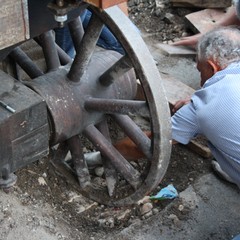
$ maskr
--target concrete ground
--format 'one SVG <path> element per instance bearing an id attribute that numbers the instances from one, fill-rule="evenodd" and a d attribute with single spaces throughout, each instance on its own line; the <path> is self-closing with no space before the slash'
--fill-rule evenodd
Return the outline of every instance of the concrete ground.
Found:
<path id="1" fill-rule="evenodd" d="M 147 45 L 149 50 L 155 61 L 159 70 L 160 74 L 168 74 L 172 76 L 177 80 L 182 82 L 192 88 L 196 90 L 200 87 L 200 75 L 197 69 L 196 68 L 195 55 L 191 56 L 187 56 L 179 54 L 179 55 L 175 54 L 174 56 L 172 55 L 168 55 L 157 45 L 160 44 L 149 35 L 144 33 L 142 33 L 142 37 Z"/>
<path id="2" fill-rule="evenodd" d="M 129 239 L 134 240 L 229 240 L 240 233 L 240 191 L 233 185 L 224 182 L 215 177 L 213 174 L 207 174 L 192 185 L 188 187 L 185 191 L 181 192 L 178 199 L 177 198 L 165 209 L 161 212 L 145 221 L 138 222 L 125 229 L 113 238 L 117 240 Z M 178 215 L 181 211 L 184 212 L 184 208 L 187 211 L 179 216 Z M 113 239 L 111 236 L 108 240 Z"/>
<path id="3" fill-rule="evenodd" d="M 17 238 L 20 240 L 38 240 L 42 239 L 47 240 L 65 240 L 69 239 L 74 240 L 114 240 L 211 240 L 230 240 L 235 236 L 240 234 L 240 190 L 233 185 L 225 182 L 217 178 L 211 173 L 203 176 L 191 185 L 169 204 L 165 209 L 145 220 L 138 220 L 128 227 L 116 234 L 110 233 L 106 233 L 106 235 L 102 235 L 98 238 L 89 236 L 83 232 L 79 232 L 77 238 L 70 237 L 71 233 L 71 228 L 70 224 L 57 217 L 56 211 L 50 206 L 45 205 L 43 209 L 37 205 L 29 205 L 23 206 L 19 200 L 19 196 L 13 193 L 7 194 L 0 192 L 0 219 L 1 223 L 0 228 L 1 229 L 0 240 L 13 240 Z"/>

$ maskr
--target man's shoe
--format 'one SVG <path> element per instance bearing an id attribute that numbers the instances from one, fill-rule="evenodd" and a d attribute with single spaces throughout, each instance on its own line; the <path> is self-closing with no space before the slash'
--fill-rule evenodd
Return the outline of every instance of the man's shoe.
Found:
<path id="1" fill-rule="evenodd" d="M 211 163 L 213 169 L 220 178 L 227 181 L 231 183 L 235 183 L 234 182 L 228 174 L 224 172 L 220 166 L 217 161 L 213 160 Z"/>

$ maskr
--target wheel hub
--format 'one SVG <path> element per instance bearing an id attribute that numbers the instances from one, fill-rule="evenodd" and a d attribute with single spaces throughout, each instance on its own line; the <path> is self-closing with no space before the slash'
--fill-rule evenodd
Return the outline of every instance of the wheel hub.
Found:
<path id="1" fill-rule="evenodd" d="M 129 71 L 117 79 L 109 86 L 103 86 L 99 81 L 100 76 L 113 64 L 120 59 L 121 55 L 112 51 L 98 51 L 93 56 L 84 74 L 79 82 L 73 82 L 68 79 L 67 74 L 69 69 L 68 65 L 57 70 L 48 73 L 35 79 L 26 84 L 39 94 L 46 102 L 48 107 L 51 132 L 50 141 L 52 145 L 66 140 L 71 137 L 81 133 L 89 124 L 96 124 L 103 120 L 104 113 L 95 111 L 87 111 L 85 105 L 86 99 L 89 105 L 92 99 L 101 99 L 114 101 L 112 99 L 132 99 L 135 97 L 137 88 L 136 78 L 133 71 Z"/>

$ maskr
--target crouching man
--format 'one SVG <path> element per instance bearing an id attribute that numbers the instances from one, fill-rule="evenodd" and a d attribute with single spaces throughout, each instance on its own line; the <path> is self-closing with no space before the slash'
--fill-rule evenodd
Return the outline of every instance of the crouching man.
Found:
<path id="1" fill-rule="evenodd" d="M 205 34 L 199 39 L 197 47 L 197 67 L 201 75 L 201 84 L 202 88 L 194 93 L 189 101 L 181 101 L 176 104 L 175 113 L 172 117 L 172 140 L 180 143 L 186 144 L 193 138 L 200 134 L 205 136 L 208 140 L 210 149 L 216 161 L 213 161 L 213 168 L 227 180 L 236 184 L 240 187 L 240 30 L 235 26 L 230 27 L 222 27 L 211 31 Z"/>

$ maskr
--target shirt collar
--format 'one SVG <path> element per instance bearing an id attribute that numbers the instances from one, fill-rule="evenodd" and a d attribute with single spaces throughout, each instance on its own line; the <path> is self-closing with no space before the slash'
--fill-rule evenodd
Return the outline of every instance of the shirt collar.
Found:
<path id="1" fill-rule="evenodd" d="M 216 73 L 204 83 L 203 88 L 207 87 L 219 81 L 227 74 L 240 74 L 240 62 L 235 62 L 233 63 L 232 63 L 224 69 L 220 71 L 219 71 Z M 233 70 L 234 68 L 234 72 Z"/>

